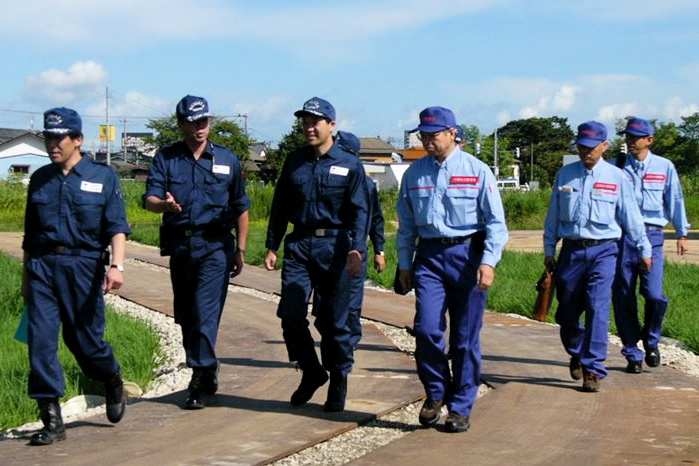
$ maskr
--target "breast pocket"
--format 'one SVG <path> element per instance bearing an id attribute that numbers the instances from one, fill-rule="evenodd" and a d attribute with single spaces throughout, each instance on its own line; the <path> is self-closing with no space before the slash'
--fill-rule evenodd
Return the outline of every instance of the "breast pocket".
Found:
<path id="1" fill-rule="evenodd" d="M 219 178 L 207 177 L 204 181 L 203 189 L 206 208 L 217 212 L 222 210 L 227 206 L 228 200 L 228 184 L 226 180 Z"/>
<path id="2" fill-rule="evenodd" d="M 429 222 L 430 199 L 434 191 L 433 187 L 428 189 L 413 189 L 409 191 L 409 197 L 413 211 L 414 219 L 416 225 L 421 226 L 427 225 Z"/>
<path id="3" fill-rule="evenodd" d="M 56 223 L 58 216 L 58 209 L 55 203 L 51 197 L 44 193 L 36 192 L 31 195 L 29 201 L 30 205 L 34 208 L 37 213 L 40 225 L 48 225 Z"/>
<path id="4" fill-rule="evenodd" d="M 74 212 L 78 228 L 83 231 L 93 233 L 98 233 L 100 229 L 102 219 L 102 215 L 105 202 L 102 194 L 81 192 L 76 194 L 73 200 Z"/>
<path id="5" fill-rule="evenodd" d="M 312 193 L 314 186 L 311 179 L 310 173 L 304 172 L 306 173 L 292 173 L 291 179 L 292 193 L 283 193 L 286 195 L 291 194 L 294 207 L 295 206 L 300 206 L 309 200 L 313 198 Z"/>
<path id="6" fill-rule="evenodd" d="M 346 175 L 344 176 L 329 173 L 323 177 L 321 187 L 322 194 L 325 196 L 335 197 L 340 198 L 344 196 L 345 190 L 349 182 L 349 176 Z"/>
<path id="7" fill-rule="evenodd" d="M 648 212 L 658 212 L 663 210 L 663 200 L 664 184 L 660 183 L 644 183 L 642 191 L 642 210 Z"/>
<path id="8" fill-rule="evenodd" d="M 611 224 L 615 219 L 615 213 L 617 197 L 607 194 L 602 193 L 598 194 L 593 193 L 591 205 L 590 220 L 595 223 L 606 225 Z"/>
<path id="9" fill-rule="evenodd" d="M 172 195 L 177 203 L 181 206 L 183 210 L 187 210 L 191 202 L 192 184 L 188 178 L 175 176 L 168 181 L 168 190 Z"/>
<path id="10" fill-rule="evenodd" d="M 477 203 L 478 189 L 447 189 L 445 195 L 445 201 L 446 225 L 454 227 L 474 225 L 478 223 Z"/>
<path id="11" fill-rule="evenodd" d="M 558 213 L 559 220 L 563 222 L 577 222 L 580 212 L 580 193 L 575 191 L 571 192 L 559 192 Z"/>

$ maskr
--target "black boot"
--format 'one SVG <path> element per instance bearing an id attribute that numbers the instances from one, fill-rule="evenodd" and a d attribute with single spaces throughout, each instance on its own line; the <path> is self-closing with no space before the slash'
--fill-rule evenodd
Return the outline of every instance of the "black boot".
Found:
<path id="1" fill-rule="evenodd" d="M 340 412 L 344 410 L 347 391 L 347 375 L 333 371 L 330 375 L 330 382 L 328 390 L 327 400 L 324 405 L 324 411 L 329 412 Z"/>
<path id="2" fill-rule="evenodd" d="M 118 423 L 123 417 L 125 413 L 126 399 L 123 381 L 119 372 L 118 372 L 111 377 L 111 378 L 104 382 L 105 395 L 106 399 L 106 412 L 108 420 L 113 423 Z"/>
<path id="3" fill-rule="evenodd" d="M 58 441 L 66 439 L 66 431 L 62 419 L 60 406 L 57 399 L 52 398 L 48 399 L 37 399 L 40 411 L 40 417 L 44 425 L 40 431 L 31 436 L 30 441 L 30 445 L 48 445 Z"/>
<path id="4" fill-rule="evenodd" d="M 204 369 L 201 381 L 201 390 L 207 395 L 213 395 L 217 392 L 218 388 L 218 380 L 217 376 L 219 371 L 220 363 L 217 362 L 217 364 L 215 368 Z"/>
<path id="5" fill-rule="evenodd" d="M 292 394 L 290 402 L 293 406 L 300 406 L 308 402 L 312 397 L 316 390 L 326 383 L 328 379 L 327 373 L 319 362 L 314 350 L 312 354 L 307 357 L 299 361 L 299 366 L 303 373 L 301 382 L 296 391 Z"/>
<path id="6" fill-rule="evenodd" d="M 201 409 L 205 408 L 206 404 L 205 392 L 203 387 L 204 383 L 203 380 L 205 375 L 205 371 L 195 367 L 188 387 L 186 405 L 185 403 L 185 408 L 191 410 Z"/>

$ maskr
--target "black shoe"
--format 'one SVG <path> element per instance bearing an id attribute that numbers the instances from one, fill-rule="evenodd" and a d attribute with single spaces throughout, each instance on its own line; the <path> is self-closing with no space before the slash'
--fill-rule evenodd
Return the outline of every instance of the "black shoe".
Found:
<path id="1" fill-rule="evenodd" d="M 582 387 L 582 391 L 587 392 L 598 392 L 600 388 L 601 380 L 597 374 L 585 372 L 584 379 Z"/>
<path id="2" fill-rule="evenodd" d="M 443 402 L 444 401 L 438 400 L 432 400 L 428 397 L 423 404 L 419 416 L 419 422 L 424 426 L 430 427 L 436 424 L 439 419 Z"/>
<path id="3" fill-rule="evenodd" d="M 453 412 L 449 412 L 445 422 L 445 429 L 447 432 L 454 433 L 464 432 L 468 430 L 470 426 L 470 420 L 469 416 L 459 415 Z"/>
<path id="4" fill-rule="evenodd" d="M 640 361 L 628 361 L 628 363 L 626 367 L 626 372 L 629 373 L 636 374 L 640 374 L 642 371 L 642 361 L 638 360 Z"/>
<path id="5" fill-rule="evenodd" d="M 213 395 L 217 392 L 218 388 L 218 374 L 220 365 L 217 361 L 217 367 L 213 369 L 208 369 L 204 371 L 201 380 L 201 391 L 207 395 Z"/>
<path id="6" fill-rule="evenodd" d="M 327 400 L 324 405 L 324 411 L 329 412 L 340 412 L 344 410 L 347 391 L 347 376 L 340 373 L 336 373 L 332 372 L 330 376 L 330 382 L 328 390 Z"/>
<path id="7" fill-rule="evenodd" d="M 124 385 L 120 373 L 116 373 L 108 380 L 104 382 L 106 402 L 106 412 L 108 420 L 113 423 L 118 423 L 123 417 L 125 413 L 126 402 L 126 398 L 124 390 Z"/>
<path id="8" fill-rule="evenodd" d="M 582 379 L 583 375 L 583 371 L 580 359 L 577 357 L 570 357 L 569 367 L 570 375 L 573 380 L 578 380 Z"/>
<path id="9" fill-rule="evenodd" d="M 302 379 L 298 387 L 291 397 L 290 402 L 293 406 L 301 406 L 308 402 L 312 397 L 316 390 L 326 383 L 328 380 L 328 374 L 323 367 L 319 365 L 314 368 L 308 368 L 303 371 Z"/>
<path id="10" fill-rule="evenodd" d="M 653 348 L 649 348 L 646 350 L 645 359 L 646 364 L 650 367 L 655 367 L 659 366 L 661 361 L 661 357 L 659 351 L 657 347 Z"/>
<path id="11" fill-rule="evenodd" d="M 29 445 L 48 445 L 66 439 L 66 430 L 62 419 L 60 407 L 57 399 L 39 399 L 38 401 L 40 412 L 40 417 L 44 425 L 42 429 L 30 437 Z"/>
<path id="12" fill-rule="evenodd" d="M 204 370 L 194 368 L 192 375 L 187 391 L 187 397 L 185 405 L 185 408 L 191 410 L 201 409 L 205 408 L 206 402 L 204 390 L 202 389 L 205 372 Z"/>

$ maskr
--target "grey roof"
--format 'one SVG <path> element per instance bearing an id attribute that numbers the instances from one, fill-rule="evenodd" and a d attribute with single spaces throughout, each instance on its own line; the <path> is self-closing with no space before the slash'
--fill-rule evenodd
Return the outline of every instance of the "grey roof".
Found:
<path id="1" fill-rule="evenodd" d="M 22 129 L 0 128 L 0 144 L 16 138 L 21 136 L 27 133 L 34 134 L 38 134 L 35 132 L 30 130 Z"/>
<path id="2" fill-rule="evenodd" d="M 379 137 L 360 137 L 361 147 L 360 154 L 368 153 L 373 154 L 383 154 L 390 155 L 397 150 L 389 143 L 383 140 Z"/>

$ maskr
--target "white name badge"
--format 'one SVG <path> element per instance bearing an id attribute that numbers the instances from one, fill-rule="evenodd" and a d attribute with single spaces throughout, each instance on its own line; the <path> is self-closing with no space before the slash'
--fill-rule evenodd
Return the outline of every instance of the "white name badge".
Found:
<path id="1" fill-rule="evenodd" d="M 230 173 L 230 166 L 224 165 L 213 165 L 212 169 L 213 173 L 229 175 Z"/>
<path id="2" fill-rule="evenodd" d="M 336 166 L 331 166 L 330 169 L 330 174 L 332 174 L 342 176 L 347 176 L 350 170 L 346 167 Z"/>
<path id="3" fill-rule="evenodd" d="M 101 183 L 94 183 L 86 181 L 82 181 L 80 187 L 81 190 L 83 191 L 95 193 L 100 193 L 102 192 L 103 184 Z"/>

